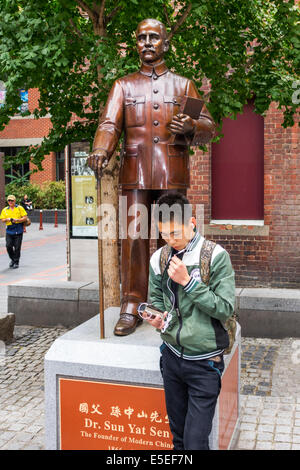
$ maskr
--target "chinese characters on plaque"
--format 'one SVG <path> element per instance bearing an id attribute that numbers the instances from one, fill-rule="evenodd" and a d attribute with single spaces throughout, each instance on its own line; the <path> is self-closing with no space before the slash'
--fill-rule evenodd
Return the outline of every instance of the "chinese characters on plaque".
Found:
<path id="1" fill-rule="evenodd" d="M 159 449 L 173 449 L 168 417 L 166 412 L 163 389 L 144 386 L 137 386 L 80 380 L 60 378 L 59 382 L 60 392 L 60 449 L 87 449 L 112 450 L 122 449 L 126 450 Z"/>

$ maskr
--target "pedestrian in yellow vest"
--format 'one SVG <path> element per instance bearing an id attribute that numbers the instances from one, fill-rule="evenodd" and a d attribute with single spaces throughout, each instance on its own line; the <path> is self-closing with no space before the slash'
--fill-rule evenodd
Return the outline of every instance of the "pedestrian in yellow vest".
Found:
<path id="1" fill-rule="evenodd" d="M 1 222 L 6 223 L 6 248 L 9 256 L 11 260 L 9 266 L 11 268 L 15 269 L 19 267 L 19 261 L 20 257 L 23 234 L 23 223 L 27 217 L 27 213 L 24 208 L 20 205 L 16 205 L 16 199 L 14 195 L 9 195 L 7 199 L 9 206 L 5 207 L 2 211 L 0 217 Z"/>

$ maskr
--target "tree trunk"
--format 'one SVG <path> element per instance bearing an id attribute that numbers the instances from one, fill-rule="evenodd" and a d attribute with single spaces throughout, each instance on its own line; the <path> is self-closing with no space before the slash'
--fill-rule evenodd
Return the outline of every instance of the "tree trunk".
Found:
<path id="1" fill-rule="evenodd" d="M 103 269 L 104 308 L 108 308 L 110 306 L 120 306 L 120 278 L 118 240 L 119 236 L 118 223 L 118 179 L 119 165 L 116 159 L 116 154 L 111 159 L 107 168 L 101 180 L 101 192 L 102 214 L 109 224 L 109 229 L 112 231 L 108 234 L 108 238 L 103 238 L 102 243 Z M 113 210 L 104 210 L 106 204 L 113 208 Z M 101 229 L 105 231 L 105 227 L 104 223 Z"/>
<path id="2" fill-rule="evenodd" d="M 0 152 L 0 212 L 5 206 L 5 175 L 3 165 L 4 157 L 4 153 Z M 0 237 L 4 237 L 5 235 L 5 224 L 1 223 L 0 224 Z"/>
<path id="3" fill-rule="evenodd" d="M 111 306 L 120 306 L 120 278 L 119 261 L 118 238 L 118 180 L 119 166 L 115 154 L 111 159 L 108 166 L 103 173 L 101 180 L 101 203 L 103 208 L 105 203 L 111 205 L 114 209 L 111 214 L 113 220 L 110 221 L 110 225 L 115 226 L 115 233 L 107 238 L 103 238 L 102 243 L 103 275 L 104 308 Z M 106 32 L 104 18 L 106 0 L 98 0 L 94 2 L 92 7 L 83 0 L 76 0 L 78 6 L 86 12 L 92 23 L 95 35 L 99 37 L 97 44 L 101 42 L 100 38 L 106 36 Z M 102 80 L 101 65 L 97 64 L 98 83 L 100 84 Z M 101 109 L 99 112 L 99 120 L 101 113 Z M 105 216 L 102 209 L 101 213 Z M 104 226 L 101 231 L 105 230 Z"/>

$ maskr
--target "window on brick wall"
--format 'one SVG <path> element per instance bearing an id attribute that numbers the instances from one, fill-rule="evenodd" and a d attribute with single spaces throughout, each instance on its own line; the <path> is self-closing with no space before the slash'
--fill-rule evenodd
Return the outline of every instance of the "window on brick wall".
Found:
<path id="1" fill-rule="evenodd" d="M 5 170 L 5 184 L 7 184 L 13 181 L 14 180 L 10 176 L 18 177 L 26 175 L 29 171 L 29 163 L 25 163 L 23 164 L 19 164 L 11 165 L 10 169 Z M 7 156 L 16 156 L 19 151 L 24 147 L 0 147 L 0 152 L 2 152 Z M 29 175 L 25 178 L 29 180 Z"/>
<path id="2" fill-rule="evenodd" d="M 65 179 L 65 155 L 64 151 L 60 152 L 57 152 L 56 155 L 56 179 L 57 181 L 62 180 L 64 181 Z"/>
<path id="3" fill-rule="evenodd" d="M 242 114 L 238 115 L 236 120 L 224 118 L 222 131 L 224 135 L 220 142 L 212 144 L 212 220 L 241 221 L 253 220 L 262 221 L 264 217 L 264 192 L 263 188 L 264 180 L 264 122 L 263 117 L 255 114 L 253 102 L 249 102 L 245 107 Z"/>

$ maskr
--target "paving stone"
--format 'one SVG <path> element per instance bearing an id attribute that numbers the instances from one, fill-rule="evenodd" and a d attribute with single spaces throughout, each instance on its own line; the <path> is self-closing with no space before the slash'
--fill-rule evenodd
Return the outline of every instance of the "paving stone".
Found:
<path id="1" fill-rule="evenodd" d="M 291 442 L 291 434 L 276 434 L 275 432 L 274 441 L 277 442 Z"/>
<path id="2" fill-rule="evenodd" d="M 265 441 L 267 442 L 261 441 L 256 443 L 255 448 L 257 450 L 271 450 L 272 448 L 272 442 L 270 441 Z"/>
<path id="3" fill-rule="evenodd" d="M 273 433 L 271 432 L 260 432 L 258 431 L 256 435 L 256 440 L 257 438 L 258 442 L 269 441 L 267 442 L 272 442 L 273 437 Z"/>
<path id="4" fill-rule="evenodd" d="M 292 446 L 291 443 L 285 442 L 287 443 L 274 443 L 273 445 L 273 449 L 276 450 L 290 450 Z"/>
<path id="5" fill-rule="evenodd" d="M 274 423 L 273 425 L 269 424 L 270 425 L 264 424 L 259 424 L 257 428 L 258 433 L 259 432 L 266 433 L 273 433 L 274 429 Z"/>
<path id="6" fill-rule="evenodd" d="M 276 433 L 280 434 L 281 433 L 286 433 L 290 434 L 291 430 L 291 427 L 290 426 L 282 425 L 276 425 Z"/>
<path id="7" fill-rule="evenodd" d="M 242 440 L 239 439 L 238 445 L 237 449 L 242 450 L 253 450 L 255 447 L 255 443 L 254 441 Z"/>
<path id="8" fill-rule="evenodd" d="M 28 442 L 32 440 L 34 436 L 33 435 L 33 434 L 26 432 L 19 432 L 21 433 L 17 433 L 14 439 L 16 441 L 24 442 Z"/>
<path id="9" fill-rule="evenodd" d="M 242 422 L 240 426 L 240 431 L 247 431 L 245 430 L 253 431 L 255 430 L 257 426 L 256 423 L 254 423 Z"/>

